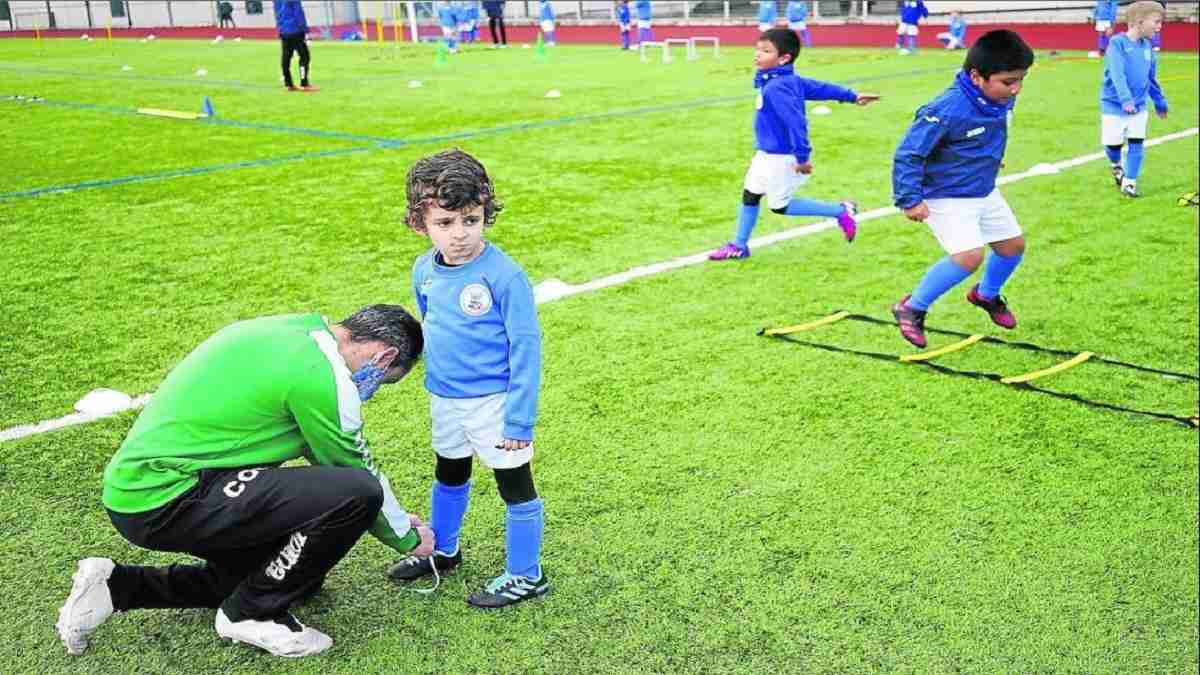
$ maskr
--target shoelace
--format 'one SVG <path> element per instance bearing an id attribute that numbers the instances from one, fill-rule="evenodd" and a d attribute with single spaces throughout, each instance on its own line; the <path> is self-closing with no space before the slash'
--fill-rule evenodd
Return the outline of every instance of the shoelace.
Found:
<path id="1" fill-rule="evenodd" d="M 520 580 L 516 577 L 506 572 L 491 581 L 486 587 L 486 591 L 489 593 L 495 594 L 504 587 L 509 584 L 515 584 Z"/>
<path id="2" fill-rule="evenodd" d="M 435 580 L 433 586 L 429 588 L 424 588 L 410 587 L 410 590 L 419 594 L 427 595 L 436 591 L 440 585 L 441 576 L 436 565 L 437 552 L 428 557 L 430 567 L 432 571 Z M 414 556 L 409 556 L 404 562 L 411 565 L 419 565 L 422 559 Z"/>

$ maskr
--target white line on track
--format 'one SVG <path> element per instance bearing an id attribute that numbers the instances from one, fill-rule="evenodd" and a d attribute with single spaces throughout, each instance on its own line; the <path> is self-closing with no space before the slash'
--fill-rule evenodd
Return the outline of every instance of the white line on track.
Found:
<path id="1" fill-rule="evenodd" d="M 538 304 L 623 284 L 633 280 L 703 263 L 707 260 L 708 251 L 640 267 L 575 285 L 553 280 L 539 284 L 536 290 Z M 139 408 L 151 397 L 149 393 L 134 398 L 128 407 L 105 414 L 74 413 L 62 417 L 0 430 L 0 442 L 16 439 L 94 421 Z M 1003 176 L 997 180 L 999 186 L 1038 176 L 1052 174 L 1104 158 L 1103 152 L 1085 155 L 1048 165 L 1038 165 L 1029 171 Z M 813 234 L 836 227 L 836 220 L 830 219 L 756 238 L 749 241 L 753 248 L 760 248 L 788 240 Z M 1153 146 L 1200 134 L 1200 128 L 1194 127 L 1146 141 L 1145 146 Z M 860 213 L 857 218 L 859 223 L 899 214 L 897 207 L 884 207 Z"/>

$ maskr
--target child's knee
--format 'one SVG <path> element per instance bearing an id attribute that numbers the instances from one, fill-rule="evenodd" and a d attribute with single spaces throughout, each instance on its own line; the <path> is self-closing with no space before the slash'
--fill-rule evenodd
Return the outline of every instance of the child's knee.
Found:
<path id="1" fill-rule="evenodd" d="M 494 471 L 500 495 L 507 505 L 513 505 L 531 501 L 537 499 L 537 494 L 534 486 L 531 466 L 528 462 L 518 467 L 511 469 L 498 469 Z"/>
<path id="2" fill-rule="evenodd" d="M 1023 255 L 1026 249 L 1026 242 L 1023 236 L 1019 236 L 1014 238 L 998 242 L 993 243 L 992 247 L 995 252 L 1001 255 L 1009 257 Z"/>
<path id="3" fill-rule="evenodd" d="M 443 457 L 439 455 L 436 460 L 435 471 L 435 479 L 444 485 L 451 487 L 461 486 L 468 482 L 471 476 L 473 457 L 452 459 Z"/>
<path id="4" fill-rule="evenodd" d="M 972 249 L 951 255 L 954 262 L 968 272 L 974 272 L 981 265 L 984 258 L 984 248 L 980 248 Z"/>
<path id="5" fill-rule="evenodd" d="M 748 206 L 758 206 L 762 199 L 763 195 L 754 193 L 744 189 L 742 198 L 743 200 L 743 205 Z"/>

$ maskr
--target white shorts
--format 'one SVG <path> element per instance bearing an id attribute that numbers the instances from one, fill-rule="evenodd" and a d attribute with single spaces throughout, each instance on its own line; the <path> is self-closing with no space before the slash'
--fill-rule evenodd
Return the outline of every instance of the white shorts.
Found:
<path id="1" fill-rule="evenodd" d="M 540 26 L 543 33 L 549 33 L 555 31 L 555 21 L 545 20 L 540 22 Z"/>
<path id="2" fill-rule="evenodd" d="M 437 456 L 449 459 L 463 459 L 477 455 L 485 466 L 491 469 L 506 469 L 518 467 L 531 461 L 533 454 L 533 444 L 523 449 L 510 451 L 496 448 L 503 442 L 505 392 L 481 397 L 462 399 L 444 398 L 431 393 L 432 445 Z"/>
<path id="3" fill-rule="evenodd" d="M 789 20 L 789 27 L 793 30 L 803 31 L 807 29 L 805 21 L 791 22 Z"/>
<path id="4" fill-rule="evenodd" d="M 1102 114 L 1101 135 L 1101 141 L 1103 145 L 1123 145 L 1127 139 L 1145 139 L 1150 111 L 1147 109 L 1132 115 L 1120 115 Z"/>
<path id="5" fill-rule="evenodd" d="M 775 25 L 770 23 L 759 23 L 758 26 L 760 33 L 765 32 L 775 27 Z"/>
<path id="6" fill-rule="evenodd" d="M 939 41 L 945 41 L 948 48 L 955 48 L 964 46 L 960 40 L 952 34 L 948 32 L 943 32 L 936 36 Z"/>
<path id="7" fill-rule="evenodd" d="M 984 198 L 946 198 L 925 200 L 930 212 L 927 224 L 944 250 L 951 255 L 983 247 L 990 243 L 1015 238 L 1023 234 L 1012 210 L 998 190 L 994 190 Z"/>
<path id="8" fill-rule="evenodd" d="M 652 25 L 651 20 L 643 20 L 639 19 L 637 22 L 637 27 L 640 29 L 650 29 Z"/>
<path id="9" fill-rule="evenodd" d="M 766 195 L 767 206 L 772 209 L 786 208 L 796 190 L 808 181 L 810 175 L 797 173 L 795 169 L 797 161 L 793 155 L 773 154 L 757 151 L 753 158 L 745 176 L 743 189 L 755 194 Z"/>
<path id="10" fill-rule="evenodd" d="M 1096 32 L 1106 32 L 1112 27 L 1112 22 L 1108 20 L 1096 20 L 1095 23 L 1095 28 Z"/>
<path id="11" fill-rule="evenodd" d="M 918 26 L 914 24 L 899 23 L 897 28 L 896 35 L 901 35 L 918 36 Z"/>
<path id="12" fill-rule="evenodd" d="M 458 33 L 456 28 L 443 26 L 442 29 L 443 36 L 447 38 L 457 37 Z"/>

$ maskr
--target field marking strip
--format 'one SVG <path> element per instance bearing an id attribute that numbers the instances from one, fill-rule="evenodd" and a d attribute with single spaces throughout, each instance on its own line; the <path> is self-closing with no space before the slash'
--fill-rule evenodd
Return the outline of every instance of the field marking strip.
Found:
<path id="1" fill-rule="evenodd" d="M 633 268 L 625 272 L 604 277 L 579 285 L 562 284 L 551 293 L 535 299 L 538 305 L 566 297 L 623 284 L 632 280 L 706 262 L 708 251 L 654 264 Z M 69 426 L 87 423 L 123 412 L 118 411 L 107 415 L 88 415 L 76 413 L 55 419 L 0 430 L 0 443 Z M 836 220 L 831 219 L 753 239 L 749 242 L 757 248 L 826 230 L 836 227 Z M 1200 126 L 1187 129 L 1146 141 L 1145 145 L 1152 146 L 1200 134 Z M 1058 162 L 1052 166 L 1061 169 L 1074 167 L 1106 157 L 1104 153 L 1095 153 Z M 886 207 L 859 214 L 858 222 L 880 218 L 900 213 L 896 207 Z M 1027 171 L 998 179 L 997 184 L 1005 184 L 1035 176 L 1048 175 L 1042 171 L 1035 172 Z M 133 410 L 142 406 L 151 397 L 149 393 L 135 397 L 133 404 L 126 410 Z"/>

